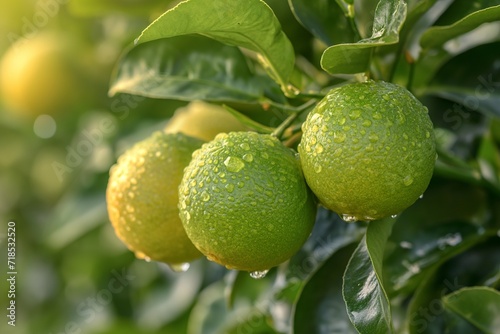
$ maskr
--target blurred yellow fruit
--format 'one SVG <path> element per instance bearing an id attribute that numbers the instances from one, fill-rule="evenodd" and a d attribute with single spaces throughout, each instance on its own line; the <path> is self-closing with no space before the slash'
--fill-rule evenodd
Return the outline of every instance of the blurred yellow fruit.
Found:
<path id="1" fill-rule="evenodd" d="M 81 79 L 78 74 L 79 69 L 77 63 L 71 54 L 74 52 L 72 44 L 65 35 L 52 33 L 40 33 L 31 38 L 20 40 L 11 46 L 4 55 L 0 65 L 0 89 L 2 101 L 8 110 L 28 116 L 35 117 L 41 114 L 54 114 L 70 108 L 79 101 L 82 95 Z"/>
<path id="2" fill-rule="evenodd" d="M 165 132 L 170 133 L 181 133 L 207 141 L 211 140 L 219 133 L 235 131 L 241 131 L 245 130 L 244 125 L 225 109 L 218 105 L 211 104 L 201 101 L 193 101 L 186 106 L 178 109 L 165 128 Z"/>
<path id="3" fill-rule="evenodd" d="M 192 152 L 202 145 L 202 141 L 180 134 L 166 134 L 162 132 L 156 132 L 150 137 L 137 144 L 120 157 L 117 164 L 111 169 L 107 192 L 107 203 L 109 217 L 117 235 L 139 258 L 150 259 L 167 263 L 173 265 L 180 265 L 195 259 L 201 255 L 188 238 L 179 218 L 178 201 L 178 187 L 181 181 L 184 168 L 190 163 Z"/>

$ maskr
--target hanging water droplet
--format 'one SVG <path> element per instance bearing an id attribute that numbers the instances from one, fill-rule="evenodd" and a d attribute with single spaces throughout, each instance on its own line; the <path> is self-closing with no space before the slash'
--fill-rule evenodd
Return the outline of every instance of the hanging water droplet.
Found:
<path id="1" fill-rule="evenodd" d="M 419 199 L 423 199 L 424 195 L 422 193 L 419 197 Z"/>
<path id="2" fill-rule="evenodd" d="M 254 271 L 250 273 L 250 276 L 254 279 L 260 279 L 264 278 L 269 271 L 270 270 L 264 270 L 262 271 Z"/>
<path id="3" fill-rule="evenodd" d="M 185 272 L 190 268 L 190 263 L 183 263 L 179 264 L 170 264 L 168 265 L 172 271 L 180 273 Z"/>
<path id="4" fill-rule="evenodd" d="M 238 172 L 245 167 L 245 165 L 243 161 L 239 158 L 230 156 L 224 161 L 224 164 L 230 172 Z"/>
<path id="5" fill-rule="evenodd" d="M 392 217 L 391 218 L 395 219 L 396 218 L 398 217 L 398 214 L 394 214 L 390 216 Z"/>
<path id="6" fill-rule="evenodd" d="M 342 220 L 344 220 L 346 222 L 356 222 L 357 220 L 357 218 L 355 216 L 347 214 L 342 214 L 341 216 Z"/>

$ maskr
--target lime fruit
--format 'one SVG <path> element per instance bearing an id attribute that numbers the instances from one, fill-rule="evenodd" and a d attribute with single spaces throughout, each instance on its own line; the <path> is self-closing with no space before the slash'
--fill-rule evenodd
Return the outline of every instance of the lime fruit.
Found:
<path id="1" fill-rule="evenodd" d="M 203 142 L 197 139 L 180 134 L 166 134 L 162 132 L 157 132 L 148 138 L 138 143 L 126 152 L 118 159 L 118 163 L 112 167 L 106 195 L 109 217 L 117 235 L 139 258 L 150 259 L 174 265 L 179 265 L 195 259 L 201 255 L 188 238 L 179 218 L 178 203 L 178 187 L 181 181 L 184 169 L 191 159 L 192 152 L 199 148 Z"/>
<path id="2" fill-rule="evenodd" d="M 426 108 L 406 89 L 391 83 L 370 81 L 363 83 L 349 84 L 330 91 L 309 114 L 303 125 L 303 136 L 298 148 L 304 174 L 308 184 L 324 206 L 340 214 L 347 221 L 363 220 L 369 221 L 400 213 L 417 200 L 427 187 L 432 176 L 436 154 L 433 127 Z"/>
<path id="3" fill-rule="evenodd" d="M 221 106 L 200 101 L 193 101 L 186 106 L 178 109 L 165 128 L 165 132 L 170 133 L 181 133 L 207 141 L 211 141 L 217 134 L 234 131 L 244 131 L 245 127 L 240 121 Z"/>
<path id="4" fill-rule="evenodd" d="M 83 95 L 82 79 L 79 72 L 79 66 L 72 55 L 73 51 L 72 43 L 66 36 L 54 33 L 41 33 L 30 39 L 19 41 L 10 47 L 3 57 L 0 66 L 0 90 L 2 99 L 8 110 L 24 116 L 35 117 L 42 114 L 48 114 L 53 115 L 72 107 Z"/>
<path id="5" fill-rule="evenodd" d="M 220 134 L 212 141 L 204 145 L 193 154 L 193 159 L 185 171 L 179 190 L 180 216 L 187 234 L 194 244 L 208 259 L 232 269 L 254 272 L 265 271 L 289 259 L 303 244 L 310 234 L 315 220 L 316 208 L 315 200 L 303 177 L 299 162 L 295 154 L 274 137 L 250 132 L 232 132 L 228 134 Z"/>

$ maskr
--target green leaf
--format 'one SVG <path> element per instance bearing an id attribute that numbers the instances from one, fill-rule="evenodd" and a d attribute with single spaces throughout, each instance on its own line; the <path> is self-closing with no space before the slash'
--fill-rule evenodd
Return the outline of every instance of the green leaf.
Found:
<path id="1" fill-rule="evenodd" d="M 355 41 L 355 34 L 350 25 L 349 20 L 345 14 L 344 10 L 335 1 L 321 0 L 289 0 L 290 5 L 295 16 L 312 34 L 328 45 L 343 43 L 347 43 Z"/>
<path id="2" fill-rule="evenodd" d="M 244 125 L 248 128 L 255 131 L 260 133 L 271 134 L 274 130 L 274 128 L 266 126 L 257 122 L 253 120 L 247 116 L 230 107 L 226 105 L 223 105 L 224 108 L 236 118 Z"/>
<path id="3" fill-rule="evenodd" d="M 383 333 L 385 334 L 393 332 L 391 319 L 390 302 L 384 289 L 382 275 L 382 264 L 385 245 L 391 233 L 395 219 L 389 218 L 372 222 L 368 224 L 366 235 L 359 244 L 351 258 L 347 266 L 344 276 L 343 294 L 347 307 L 348 314 L 351 321 L 360 334 L 365 334 Z"/>
<path id="4" fill-rule="evenodd" d="M 306 284 L 301 295 L 297 302 L 293 311 L 293 333 L 307 333 L 328 334 L 332 333 L 353 334 L 358 333 L 351 323 L 347 314 L 345 303 L 342 297 L 342 268 L 345 268 L 354 249 L 354 243 L 339 250 L 325 262 Z"/>
<path id="5" fill-rule="evenodd" d="M 454 57 L 439 68 L 432 81 L 423 88 L 421 94 L 428 95 L 438 96 L 455 102 L 460 111 L 466 115 L 461 118 L 469 116 L 467 110 L 477 111 L 490 116 L 500 116 L 500 70 L 497 65 L 497 51 L 500 46 L 500 42 L 492 43 L 481 45 L 466 51 Z M 472 63 L 474 63 L 474 66 L 465 66 Z"/>
<path id="6" fill-rule="evenodd" d="M 442 301 L 445 308 L 459 315 L 484 332 L 494 334 L 500 327 L 500 293 L 496 290 L 486 287 L 473 287 L 469 288 L 465 288 L 443 297 Z"/>
<path id="7" fill-rule="evenodd" d="M 429 28 L 422 36 L 420 42 L 422 48 L 427 49 L 439 47 L 443 45 L 446 42 L 456 37 L 466 33 L 478 27 L 482 24 L 500 20 L 500 5 L 480 10 L 468 15 L 460 20 L 450 25 L 444 26 L 438 26 Z"/>
<path id="8" fill-rule="evenodd" d="M 197 99 L 209 101 L 231 101 L 253 103 L 261 101 L 264 97 L 264 89 L 272 89 L 273 82 L 264 77 L 260 77 L 251 72 L 244 57 L 238 48 L 224 45 L 200 36 L 180 36 L 151 42 L 139 45 L 125 53 L 119 61 L 118 68 L 112 79 L 110 91 L 110 96 L 119 93 L 127 93 L 156 98 L 171 99 L 190 101 Z"/>
<path id="9" fill-rule="evenodd" d="M 292 44 L 282 30 L 279 22 L 272 11 L 266 3 L 260 0 L 235 1 L 231 0 L 188 0 L 181 3 L 166 12 L 145 29 L 136 41 L 138 44 L 158 39 L 190 34 L 199 34 L 229 45 L 243 47 L 258 53 L 258 58 L 268 73 L 281 87 L 284 92 L 289 92 L 288 82 L 294 68 L 295 57 Z"/>
<path id="10" fill-rule="evenodd" d="M 337 74 L 341 73 L 348 74 L 352 74 L 364 72 L 369 69 L 372 53 L 376 47 L 391 45 L 399 42 L 399 32 L 405 20 L 407 8 L 406 3 L 402 0 L 381 0 L 376 8 L 371 37 L 366 39 L 361 40 L 356 43 L 340 44 L 329 47 L 323 54 L 321 60 L 321 64 L 322 68 L 331 74 Z"/>
<path id="11" fill-rule="evenodd" d="M 389 285 L 388 293 L 393 296 L 397 294 L 409 293 L 413 291 L 427 273 L 433 270 L 434 267 L 465 251 L 484 240 L 481 230 L 471 224 L 463 223 L 449 223 L 441 225 L 437 224 L 426 228 L 422 227 L 419 232 L 411 233 L 402 240 L 391 240 L 398 243 L 396 247 L 387 258 L 385 262 L 385 277 Z M 402 216 L 399 222 L 403 224 L 413 223 L 406 221 Z"/>

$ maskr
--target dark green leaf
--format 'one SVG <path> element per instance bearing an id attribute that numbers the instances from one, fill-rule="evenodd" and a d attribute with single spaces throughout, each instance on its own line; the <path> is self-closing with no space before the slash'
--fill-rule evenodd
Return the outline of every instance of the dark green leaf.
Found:
<path id="1" fill-rule="evenodd" d="M 371 37 L 360 41 L 356 43 L 334 45 L 325 50 L 321 59 L 321 65 L 323 69 L 332 74 L 344 73 L 349 74 L 360 73 L 368 70 L 372 53 L 376 47 L 396 44 L 399 40 L 399 32 L 405 20 L 407 7 L 405 2 L 401 0 L 395 1 L 385 0 L 381 0 L 376 8 Z"/>
<path id="2" fill-rule="evenodd" d="M 500 116 L 500 68 L 498 65 L 497 51 L 500 47 L 500 41 L 479 46 L 469 50 L 453 58 L 444 64 L 435 75 L 434 79 L 423 91 L 424 94 L 432 95 L 451 100 L 456 103 L 459 108 L 477 111 L 494 116 Z M 476 66 L 463 66 L 473 62 Z"/>
<path id="3" fill-rule="evenodd" d="M 420 231 L 413 233 L 403 240 L 398 240 L 398 244 L 386 260 L 385 275 L 389 287 L 388 291 L 390 295 L 395 295 L 396 293 L 409 292 L 416 288 L 427 272 L 432 271 L 435 266 L 441 264 L 452 257 L 466 250 L 484 240 L 481 230 L 471 224 L 463 223 L 447 223 L 449 224 L 438 225 L 420 229 Z M 400 224 L 407 224 L 408 222 L 401 218 Z"/>
<path id="4" fill-rule="evenodd" d="M 386 243 L 391 233 L 395 219 L 387 218 L 382 220 L 369 222 L 366 234 L 357 247 L 348 264 L 344 275 L 343 294 L 347 307 L 347 312 L 352 323 L 361 334 L 388 333 L 392 333 L 392 326 L 390 304 L 383 285 L 382 272 L 382 261 Z"/>
<path id="5" fill-rule="evenodd" d="M 451 3 L 442 14 L 435 23 L 437 26 L 441 26 L 450 25 L 477 11 L 498 5 L 498 0 L 485 0 L 463 1 L 459 1 L 451 0 Z"/>
<path id="6" fill-rule="evenodd" d="M 458 36 L 466 33 L 476 28 L 485 23 L 500 20 L 500 5 L 477 11 L 450 25 L 446 26 L 438 26 L 429 28 L 422 36 L 420 42 L 421 46 L 425 49 L 433 48 L 442 46 L 446 42 Z"/>
<path id="7" fill-rule="evenodd" d="M 305 27 L 315 36 L 328 45 L 353 42 L 355 41 L 355 34 L 349 23 L 349 21 L 344 10 L 334 1 L 322 0 L 289 0 L 289 2 L 294 14 L 301 23 Z"/>
<path id="8" fill-rule="evenodd" d="M 476 327 L 480 329 L 485 333 L 490 333 L 492 334 L 500 328 L 500 293 L 496 290 L 486 287 L 472 287 L 470 288 L 464 288 L 444 297 L 442 302 L 445 308 L 461 316 Z"/>
<path id="9" fill-rule="evenodd" d="M 289 92 L 288 82 L 294 68 L 294 53 L 292 45 L 282 30 L 279 22 L 272 11 L 266 3 L 260 0 L 235 1 L 231 0 L 188 0 L 181 3 L 172 9 L 166 12 L 145 29 L 139 37 L 136 43 L 142 43 L 158 39 L 190 34 L 199 34 L 229 45 L 243 47 L 258 53 L 259 59 L 270 76 L 279 83 L 283 91 Z"/>
<path id="10" fill-rule="evenodd" d="M 145 43 L 129 50 L 120 60 L 117 72 L 112 79 L 110 94 L 127 93 L 156 98 L 186 100 L 231 101 L 256 103 L 263 99 L 264 89 L 271 87 L 273 82 L 266 78 L 257 76 L 251 72 L 244 57 L 238 48 L 224 45 L 201 36 L 182 36 Z"/>
<path id="11" fill-rule="evenodd" d="M 342 297 L 342 270 L 346 265 L 354 249 L 354 245 L 343 247 L 339 250 L 325 262 L 306 284 L 298 300 L 293 313 L 293 333 L 328 334 L 333 333 L 352 334 L 358 333 L 352 325 L 347 314 L 345 303 Z"/>

